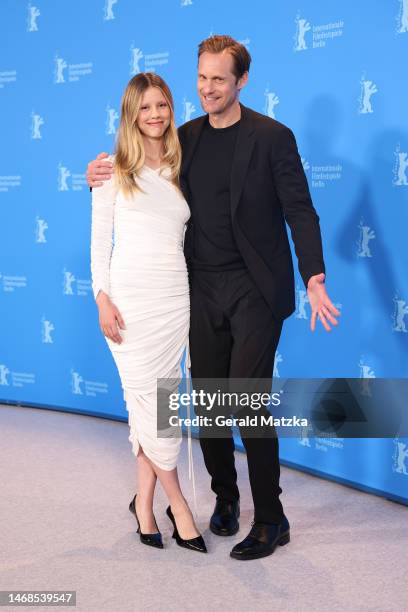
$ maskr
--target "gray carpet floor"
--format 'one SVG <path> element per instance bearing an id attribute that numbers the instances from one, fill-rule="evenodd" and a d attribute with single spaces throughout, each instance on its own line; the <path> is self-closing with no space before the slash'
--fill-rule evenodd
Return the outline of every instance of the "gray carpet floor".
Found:
<path id="1" fill-rule="evenodd" d="M 181 549 L 171 537 L 171 524 L 164 513 L 167 503 L 159 485 L 154 512 L 166 546 L 162 551 L 141 544 L 135 532 L 137 523 L 127 508 L 136 488 L 135 462 L 128 439 L 128 426 L 124 423 L 55 411 L 0 405 L 0 471 L 1 493 L 0 520 L 0 590 L 74 590 L 78 593 L 76 609 L 84 612 L 177 611 L 269 611 L 400 611 L 408 609 L 408 511 L 404 506 L 287 468 L 282 468 L 282 500 L 291 525 L 291 542 L 267 558 L 241 563 L 228 557 L 230 549 L 247 534 L 252 518 L 251 498 L 244 453 L 236 452 L 236 460 L 241 496 L 241 529 L 234 537 L 222 538 L 212 535 L 207 526 L 214 502 L 198 442 L 193 441 L 199 510 L 198 523 L 210 551 L 205 555 Z M 180 462 L 180 477 L 187 499 L 192 499 L 187 470 L 187 445 L 184 439 Z M 41 606 L 37 610 L 51 609 Z"/>

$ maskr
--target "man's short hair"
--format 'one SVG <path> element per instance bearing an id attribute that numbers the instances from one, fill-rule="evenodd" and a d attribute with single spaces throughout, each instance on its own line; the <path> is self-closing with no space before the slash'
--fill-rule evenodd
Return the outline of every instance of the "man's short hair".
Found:
<path id="1" fill-rule="evenodd" d="M 251 61 L 251 57 L 245 46 L 228 35 L 214 35 L 200 42 L 198 49 L 198 59 L 204 52 L 215 53 L 219 53 L 226 51 L 232 55 L 233 61 L 233 72 L 238 81 L 242 77 L 245 72 L 249 71 Z"/>

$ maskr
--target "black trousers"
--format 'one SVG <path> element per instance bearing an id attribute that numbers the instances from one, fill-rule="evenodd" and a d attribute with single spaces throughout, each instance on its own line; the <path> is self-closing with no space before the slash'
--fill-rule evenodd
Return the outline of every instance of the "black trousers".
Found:
<path id="1" fill-rule="evenodd" d="M 193 384 L 197 378 L 214 379 L 266 379 L 271 381 L 275 354 L 282 328 L 283 321 L 274 317 L 269 306 L 252 280 L 247 269 L 217 272 L 193 271 L 190 276 L 191 308 L 190 345 Z M 254 436 L 244 425 L 240 430 L 240 435 L 246 451 L 250 483 L 254 506 L 254 520 L 269 523 L 281 522 L 283 510 L 279 497 L 282 491 L 279 485 L 280 472 L 279 457 L 279 445 L 277 436 L 271 437 L 270 425 L 267 434 Z M 239 499 L 234 458 L 235 447 L 231 428 L 225 425 L 221 437 L 209 437 L 208 432 L 200 427 L 200 443 L 206 467 L 211 477 L 211 487 L 218 497 L 230 501 Z"/>

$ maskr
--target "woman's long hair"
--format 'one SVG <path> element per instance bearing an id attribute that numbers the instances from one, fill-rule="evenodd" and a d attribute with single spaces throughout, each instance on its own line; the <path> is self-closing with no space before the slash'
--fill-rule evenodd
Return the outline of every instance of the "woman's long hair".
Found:
<path id="1" fill-rule="evenodd" d="M 155 73 L 139 73 L 130 80 L 123 95 L 121 105 L 121 114 L 115 150 L 115 172 L 118 185 L 126 195 L 130 195 L 137 191 L 141 190 L 137 182 L 137 177 L 145 162 L 145 153 L 142 134 L 137 124 L 137 118 L 141 105 L 143 95 L 149 87 L 157 87 L 162 93 L 170 108 L 170 123 L 163 136 L 164 154 L 163 161 L 170 169 L 169 179 L 175 186 L 179 187 L 179 178 L 181 162 L 181 150 L 174 118 L 174 105 L 171 91 L 163 79 Z"/>

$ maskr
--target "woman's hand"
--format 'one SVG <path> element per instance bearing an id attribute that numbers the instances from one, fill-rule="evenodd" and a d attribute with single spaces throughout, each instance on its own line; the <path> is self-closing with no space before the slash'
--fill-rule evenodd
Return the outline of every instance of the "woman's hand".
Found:
<path id="1" fill-rule="evenodd" d="M 102 291 L 99 291 L 96 300 L 99 311 L 99 321 L 102 332 L 109 339 L 116 343 L 121 344 L 123 340 L 118 329 L 126 329 L 121 315 L 118 309 L 111 301 L 108 295 Z"/>

